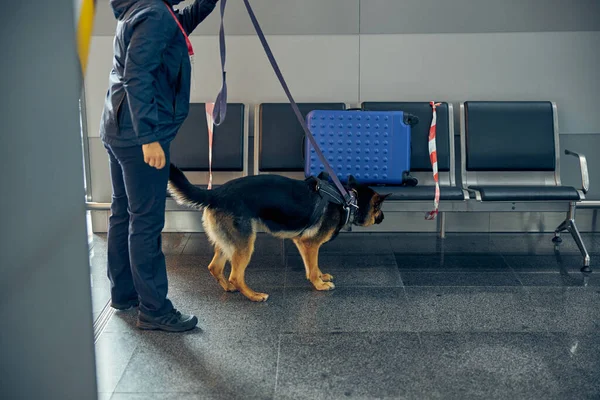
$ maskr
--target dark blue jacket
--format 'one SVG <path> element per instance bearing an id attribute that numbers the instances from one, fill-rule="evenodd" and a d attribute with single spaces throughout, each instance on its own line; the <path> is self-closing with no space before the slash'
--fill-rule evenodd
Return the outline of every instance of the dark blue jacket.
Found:
<path id="1" fill-rule="evenodd" d="M 168 8 L 181 2 L 181 0 L 109 0 L 118 21 L 114 41 L 114 52 L 113 65 L 109 79 L 109 86 L 101 119 L 100 134 L 103 141 L 112 146 L 121 147 L 146 144 L 156 141 L 169 141 L 173 139 L 189 112 L 191 73 L 191 66 L 185 38 Z M 196 0 L 193 4 L 179 11 L 174 11 L 185 31 L 189 34 L 212 12 L 218 0 Z"/>

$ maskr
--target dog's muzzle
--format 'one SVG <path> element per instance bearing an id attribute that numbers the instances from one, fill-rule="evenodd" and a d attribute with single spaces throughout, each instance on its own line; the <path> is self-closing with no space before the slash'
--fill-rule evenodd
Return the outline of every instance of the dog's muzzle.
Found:
<path id="1" fill-rule="evenodd" d="M 376 224 L 381 224 L 384 219 L 384 215 L 385 214 L 381 213 L 380 214 L 376 216 L 375 221 Z"/>

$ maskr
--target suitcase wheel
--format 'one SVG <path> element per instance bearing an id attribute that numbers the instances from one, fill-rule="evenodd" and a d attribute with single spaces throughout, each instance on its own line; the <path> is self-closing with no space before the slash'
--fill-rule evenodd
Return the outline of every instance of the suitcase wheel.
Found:
<path id="1" fill-rule="evenodd" d="M 405 172 L 404 171 L 403 176 L 404 185 L 413 187 L 418 185 L 418 179 L 412 176 L 410 176 L 409 172 Z"/>
<path id="2" fill-rule="evenodd" d="M 406 113 L 404 115 L 404 122 L 406 125 L 410 125 L 412 127 L 417 126 L 419 122 L 419 118 L 415 115 L 414 115 Z"/>

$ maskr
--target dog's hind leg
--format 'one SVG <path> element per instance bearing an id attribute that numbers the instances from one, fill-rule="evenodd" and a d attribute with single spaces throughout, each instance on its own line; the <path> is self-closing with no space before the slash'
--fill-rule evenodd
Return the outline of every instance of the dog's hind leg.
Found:
<path id="1" fill-rule="evenodd" d="M 305 266 L 307 279 L 311 282 L 316 289 L 322 291 L 331 290 L 335 288 L 335 285 L 329 281 L 334 278 L 328 274 L 322 274 L 318 266 L 318 259 L 319 249 L 321 245 L 320 241 L 309 240 L 293 239 L 299 251 Z"/>
<path id="2" fill-rule="evenodd" d="M 215 251 L 214 256 L 211 262 L 208 267 L 211 274 L 217 281 L 222 287 L 225 291 L 230 292 L 234 292 L 238 289 L 226 279 L 223 272 L 227 259 L 225 255 L 218 245 L 215 245 Z"/>
<path id="3" fill-rule="evenodd" d="M 231 273 L 228 281 L 235 286 L 242 294 L 252 301 L 260 302 L 268 299 L 269 295 L 264 293 L 258 293 L 248 287 L 245 281 L 245 271 L 251 258 L 254 248 L 254 243 L 256 236 L 254 232 L 245 243 L 236 244 L 231 260 Z"/>

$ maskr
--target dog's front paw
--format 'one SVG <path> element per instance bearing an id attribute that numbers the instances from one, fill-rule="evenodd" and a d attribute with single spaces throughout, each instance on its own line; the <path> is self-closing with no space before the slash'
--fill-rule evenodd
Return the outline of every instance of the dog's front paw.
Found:
<path id="1" fill-rule="evenodd" d="M 327 291 L 335 289 L 335 285 L 331 282 L 324 282 L 323 281 L 319 282 L 313 283 L 314 286 L 317 290 L 322 291 Z"/>
<path id="2" fill-rule="evenodd" d="M 219 283 L 226 292 L 235 292 L 239 290 L 231 283 L 224 279 L 222 280 L 218 280 Z"/>
<path id="3" fill-rule="evenodd" d="M 329 282 L 333 281 L 334 277 L 330 274 L 329 274 L 326 273 L 321 275 L 321 279 L 325 282 Z"/>
<path id="4" fill-rule="evenodd" d="M 254 293 L 248 296 L 248 297 L 251 301 L 258 302 L 266 302 L 269 296 L 268 294 L 264 293 Z"/>

